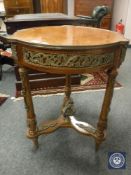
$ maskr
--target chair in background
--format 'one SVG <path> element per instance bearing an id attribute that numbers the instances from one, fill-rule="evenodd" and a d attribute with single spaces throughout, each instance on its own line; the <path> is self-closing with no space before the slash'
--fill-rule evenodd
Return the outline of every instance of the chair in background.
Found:
<path id="1" fill-rule="evenodd" d="M 107 6 L 99 6 L 95 7 L 93 11 L 91 16 L 87 16 L 79 15 L 76 16 L 82 19 L 85 19 L 90 20 L 88 19 L 95 20 L 97 21 L 97 27 L 100 27 L 101 22 L 104 16 L 108 15 L 110 12 L 111 11 L 109 7 Z"/>

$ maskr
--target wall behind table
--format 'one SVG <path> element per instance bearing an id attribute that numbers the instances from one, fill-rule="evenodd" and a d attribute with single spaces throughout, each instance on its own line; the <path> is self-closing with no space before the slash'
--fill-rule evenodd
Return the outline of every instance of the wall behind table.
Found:
<path id="1" fill-rule="evenodd" d="M 68 15 L 70 16 L 74 16 L 74 0 L 68 0 Z"/>
<path id="2" fill-rule="evenodd" d="M 122 21 L 125 26 L 124 36 L 128 39 L 131 40 L 131 21 L 130 23 L 131 17 L 131 0 L 114 0 L 113 13 L 112 21 L 112 25 L 111 29 L 115 31 L 115 27 L 118 22 L 120 21 L 121 18 L 122 20 Z"/>
<path id="3" fill-rule="evenodd" d="M 3 5 L 3 0 L 0 0 L 0 12 L 1 12 L 5 11 L 4 4 Z"/>
<path id="4" fill-rule="evenodd" d="M 126 27 L 125 30 L 125 37 L 129 39 L 130 41 L 130 45 L 131 43 L 131 0 L 129 0 L 128 9 L 127 17 L 125 27 Z"/>
<path id="5" fill-rule="evenodd" d="M 3 12 L 5 12 L 4 3 L 3 5 L 3 0 L 0 0 L 0 13 Z M 5 26 L 1 18 L 0 19 L 0 29 L 1 31 L 5 31 L 5 29 L 6 31 Z"/>

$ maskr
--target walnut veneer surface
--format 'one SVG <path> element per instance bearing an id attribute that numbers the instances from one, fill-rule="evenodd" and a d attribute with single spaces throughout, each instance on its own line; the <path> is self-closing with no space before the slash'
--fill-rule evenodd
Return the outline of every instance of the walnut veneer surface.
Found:
<path id="1" fill-rule="evenodd" d="M 104 30 L 96 28 L 79 26 L 69 26 L 65 26 L 42 27 L 38 27 L 29 29 L 25 29 L 18 31 L 13 34 L 12 39 L 19 39 L 17 40 L 33 43 L 46 45 L 63 46 L 79 46 L 100 45 L 111 44 L 122 41 L 126 41 L 126 39 L 120 34 L 116 32 L 113 32 L 108 30 Z"/>
<path id="2" fill-rule="evenodd" d="M 128 43 L 128 41 L 120 34 L 106 30 L 96 28 L 77 26 L 51 26 L 49 27 L 40 27 L 21 30 L 15 33 L 10 37 L 10 41 L 12 44 L 13 57 L 20 68 L 19 67 L 19 71 L 21 78 L 23 86 L 23 93 L 24 99 L 27 115 L 27 124 L 28 128 L 27 133 L 27 137 L 31 139 L 34 142 L 35 146 L 38 146 L 38 137 L 43 134 L 48 134 L 53 132 L 62 127 L 72 128 L 82 134 L 93 137 L 96 143 L 96 149 L 97 151 L 101 143 L 105 140 L 106 136 L 107 123 L 108 119 L 108 115 L 110 108 L 111 102 L 113 95 L 113 91 L 114 87 L 115 79 L 118 73 L 118 69 L 124 60 Z M 85 122 L 77 120 L 74 116 L 75 116 L 75 109 L 73 101 L 71 97 L 71 74 L 77 74 L 93 72 L 97 72 L 98 71 L 106 71 L 108 78 L 106 89 L 101 110 L 96 128 L 93 126 Z M 60 114 L 58 118 L 47 121 L 43 121 L 43 123 L 38 126 L 37 121 L 37 116 L 35 113 L 34 107 L 32 99 L 31 91 L 28 74 L 28 68 L 30 68 L 39 71 L 53 73 L 65 74 L 66 78 L 65 85 L 65 95 Z"/>

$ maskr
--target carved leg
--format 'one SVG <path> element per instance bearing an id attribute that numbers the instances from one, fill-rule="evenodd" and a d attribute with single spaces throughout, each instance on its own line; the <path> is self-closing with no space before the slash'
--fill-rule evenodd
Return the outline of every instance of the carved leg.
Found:
<path id="1" fill-rule="evenodd" d="M 71 91 L 71 76 L 70 75 L 66 75 L 65 89 L 65 93 L 64 102 L 68 101 L 70 99 Z M 64 104 L 63 103 L 63 105 L 64 105 Z"/>
<path id="2" fill-rule="evenodd" d="M 25 68 L 19 68 L 19 71 L 22 82 L 23 95 L 25 104 L 25 108 L 27 113 L 27 127 L 28 125 L 27 136 L 28 138 L 32 139 L 33 143 L 34 143 L 35 147 L 38 147 L 38 142 L 37 129 L 37 125 L 36 118 L 34 113 L 34 109 L 32 99 L 30 87 L 27 71 Z"/>
<path id="3" fill-rule="evenodd" d="M 102 107 L 99 119 L 97 126 L 97 132 L 96 147 L 96 151 L 98 150 L 100 145 L 105 138 L 105 133 L 107 126 L 107 118 L 110 108 L 111 101 L 113 96 L 113 92 L 115 80 L 117 75 L 117 70 L 115 69 L 111 69 L 113 70 L 108 71 L 108 80 L 105 94 Z"/>
<path id="4" fill-rule="evenodd" d="M 66 79 L 65 90 L 65 95 L 63 104 L 62 109 L 62 116 L 64 116 L 66 118 L 69 116 L 73 115 L 75 113 L 74 104 L 72 98 L 70 97 L 71 93 L 71 76 L 70 75 L 66 75 Z"/>

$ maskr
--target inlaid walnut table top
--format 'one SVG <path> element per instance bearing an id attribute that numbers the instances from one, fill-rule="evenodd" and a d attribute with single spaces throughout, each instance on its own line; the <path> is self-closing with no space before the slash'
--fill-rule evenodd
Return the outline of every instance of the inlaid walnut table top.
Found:
<path id="1" fill-rule="evenodd" d="M 126 40 L 123 36 L 118 33 L 107 30 L 100 29 L 96 28 L 79 26 L 69 26 L 65 25 L 67 26 L 63 26 L 41 27 L 37 27 L 26 29 L 21 30 L 14 33 L 13 38 L 23 41 L 31 43 L 47 45 L 58 46 L 91 46 L 100 45 L 111 44 L 119 42 L 126 41 Z"/>
<path id="2" fill-rule="evenodd" d="M 27 119 L 28 129 L 27 134 L 28 138 L 32 139 L 36 146 L 38 146 L 38 137 L 43 134 L 47 134 L 53 132 L 58 129 L 62 127 L 69 127 L 74 129 L 80 133 L 88 136 L 92 136 L 96 142 L 96 149 L 98 149 L 100 145 L 105 138 L 106 135 L 105 132 L 107 128 L 107 118 L 113 94 L 115 79 L 118 73 L 118 69 L 124 60 L 128 43 L 128 41 L 121 34 L 107 30 L 89 27 L 75 26 L 51 26 L 49 27 L 41 27 L 31 28 L 20 30 L 14 33 L 9 39 L 12 44 L 12 48 L 13 56 L 20 68 L 19 70 L 21 78 L 23 85 L 23 93 L 27 114 Z M 65 86 L 65 96 L 60 115 L 57 119 L 54 119 L 49 121 L 45 121 L 39 126 L 38 126 L 34 109 L 30 87 L 29 79 L 27 74 L 28 68 L 51 73 L 65 74 L 66 79 Z M 108 78 L 107 85 L 103 102 L 101 110 L 96 128 L 89 124 L 82 121 L 78 121 L 75 117 L 75 110 L 73 101 L 71 97 L 71 78 L 70 78 L 72 74 L 77 74 L 93 72 L 97 72 L 99 71 L 106 71 Z"/>

